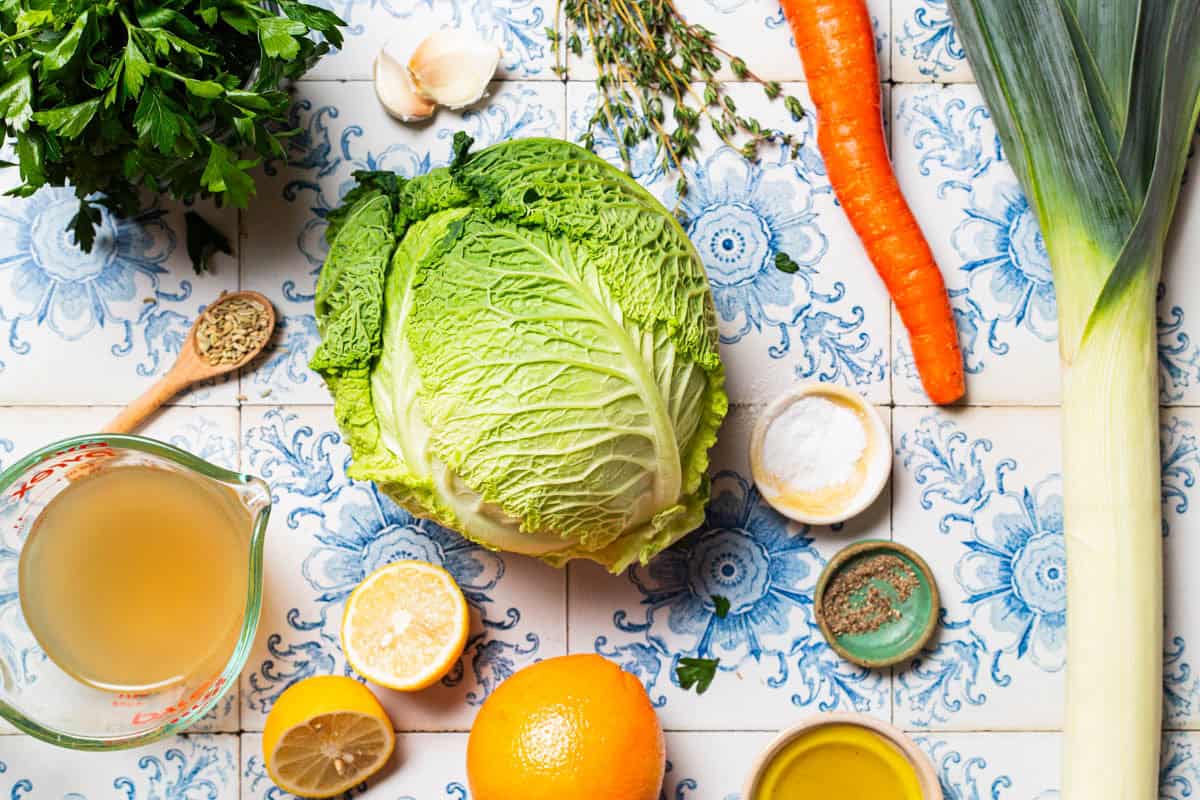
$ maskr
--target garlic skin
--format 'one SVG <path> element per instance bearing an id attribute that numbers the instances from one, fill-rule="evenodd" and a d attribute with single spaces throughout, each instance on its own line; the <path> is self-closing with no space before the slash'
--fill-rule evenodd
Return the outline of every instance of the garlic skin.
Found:
<path id="1" fill-rule="evenodd" d="M 473 104 L 482 98 L 499 65 L 502 54 L 501 48 L 474 33 L 455 29 L 444 29 L 431 34 L 419 44 L 408 62 L 408 69 L 417 92 L 430 100 L 452 109 L 459 109 Z"/>
<path id="2" fill-rule="evenodd" d="M 390 115 L 403 122 L 413 122 L 429 119 L 436 109 L 436 103 L 417 91 L 407 67 L 385 47 L 377 56 L 374 67 L 374 85 L 379 101 Z"/>

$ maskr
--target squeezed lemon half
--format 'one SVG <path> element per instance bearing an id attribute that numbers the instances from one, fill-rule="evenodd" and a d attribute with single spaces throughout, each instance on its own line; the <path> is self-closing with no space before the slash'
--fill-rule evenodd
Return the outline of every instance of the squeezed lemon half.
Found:
<path id="1" fill-rule="evenodd" d="M 461 656 L 469 631 L 469 613 L 465 597 L 451 575 L 440 567 L 421 561 L 399 561 L 376 570 L 355 589 L 346 604 L 341 631 L 343 650 L 350 665 L 369 681 L 398 691 L 416 691 L 432 685 L 444 676 Z"/>
<path id="2" fill-rule="evenodd" d="M 303 797 L 326 798 L 342 794 L 378 772 L 386 763 L 394 750 L 395 740 L 392 723 L 371 691 L 354 679 L 341 676 L 319 676 L 298 682 L 281 694 L 268 716 L 263 734 L 263 751 L 266 770 L 272 781 L 284 791 Z"/>

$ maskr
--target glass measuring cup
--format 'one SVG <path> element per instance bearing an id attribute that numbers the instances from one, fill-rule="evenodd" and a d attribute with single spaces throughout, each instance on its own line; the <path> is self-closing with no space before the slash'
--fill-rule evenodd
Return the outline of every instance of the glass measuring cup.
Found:
<path id="1" fill-rule="evenodd" d="M 162 442 L 138 436 L 99 434 L 71 438 L 43 447 L 0 473 L 0 717 L 24 732 L 55 745 L 82 750 L 106 750 L 141 746 L 185 729 L 207 714 L 236 682 L 254 638 L 261 606 L 263 541 L 271 504 L 270 488 L 259 478 L 226 470 Z M 170 470 L 227 487 L 248 513 L 250 529 L 245 537 L 248 581 L 243 619 L 233 648 L 222 668 L 214 667 L 157 690 L 142 692 L 111 692 L 82 683 L 59 667 L 42 649 L 24 616 L 19 598 L 21 590 L 33 591 L 36 587 L 19 587 L 18 567 L 21 553 L 39 515 L 51 500 L 75 481 L 99 471 L 128 465 Z"/>

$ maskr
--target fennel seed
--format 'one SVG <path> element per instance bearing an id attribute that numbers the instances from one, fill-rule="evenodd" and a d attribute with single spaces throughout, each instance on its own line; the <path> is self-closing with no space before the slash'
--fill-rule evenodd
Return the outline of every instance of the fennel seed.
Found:
<path id="1" fill-rule="evenodd" d="M 201 356 L 212 366 L 227 366 L 239 363 L 249 355 L 262 347 L 271 335 L 268 310 L 260 302 L 240 297 L 227 300 L 219 300 L 203 312 L 195 334 L 196 347 Z"/>

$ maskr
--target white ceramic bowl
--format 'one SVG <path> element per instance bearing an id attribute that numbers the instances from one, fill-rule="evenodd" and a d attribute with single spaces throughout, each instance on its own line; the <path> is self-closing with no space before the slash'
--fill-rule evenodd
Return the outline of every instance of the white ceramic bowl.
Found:
<path id="1" fill-rule="evenodd" d="M 863 512 L 879 497 L 890 477 L 892 465 L 892 447 L 889 429 L 878 410 L 857 392 L 839 385 L 819 382 L 806 382 L 774 400 L 761 414 L 755 423 L 750 440 L 750 464 L 753 477 L 762 497 L 780 513 L 794 520 L 811 525 L 829 525 L 845 521 Z M 807 508 L 797 502 L 795 493 L 789 493 L 776 477 L 767 471 L 763 463 L 763 452 L 766 435 L 772 422 L 800 398 L 824 396 L 844 404 L 857 411 L 866 428 L 865 474 L 857 491 L 835 509 L 823 511 Z"/>
<path id="2" fill-rule="evenodd" d="M 928 756 L 916 745 L 914 741 L 892 725 L 865 714 L 849 713 L 836 713 L 815 716 L 781 732 L 756 760 L 743 788 L 742 797 L 746 800 L 753 800 L 759 782 L 771 761 L 790 743 L 803 734 L 823 726 L 840 724 L 860 726 L 876 733 L 896 747 L 915 770 L 922 793 L 922 800 L 942 800 L 942 793 L 936 771 Z"/>

